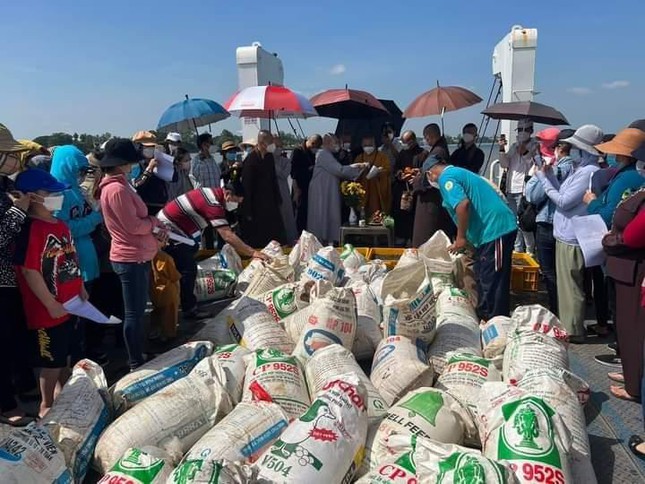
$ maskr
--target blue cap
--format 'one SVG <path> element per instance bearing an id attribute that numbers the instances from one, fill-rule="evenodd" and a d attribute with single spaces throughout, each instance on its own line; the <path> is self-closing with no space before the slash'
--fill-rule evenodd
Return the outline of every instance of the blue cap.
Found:
<path id="1" fill-rule="evenodd" d="M 60 192 L 70 188 L 69 184 L 59 182 L 48 172 L 38 168 L 29 168 L 18 175 L 15 182 L 15 188 L 20 191 L 25 193 L 34 192 L 41 190 L 53 193 Z"/>
<path id="2" fill-rule="evenodd" d="M 427 157 L 422 166 L 421 173 L 423 177 L 423 187 L 428 188 L 431 186 L 427 179 L 426 174 L 431 168 L 443 161 L 443 159 L 435 155 L 431 155 Z"/>

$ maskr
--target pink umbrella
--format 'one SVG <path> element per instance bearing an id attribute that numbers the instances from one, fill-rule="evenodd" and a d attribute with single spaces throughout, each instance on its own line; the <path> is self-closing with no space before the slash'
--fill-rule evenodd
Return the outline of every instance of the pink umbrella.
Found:
<path id="1" fill-rule="evenodd" d="M 238 117 L 281 118 L 305 118 L 319 115 L 307 98 L 303 95 L 283 86 L 267 85 L 269 86 L 256 86 L 243 89 L 232 96 L 225 104 L 225 109 Z"/>

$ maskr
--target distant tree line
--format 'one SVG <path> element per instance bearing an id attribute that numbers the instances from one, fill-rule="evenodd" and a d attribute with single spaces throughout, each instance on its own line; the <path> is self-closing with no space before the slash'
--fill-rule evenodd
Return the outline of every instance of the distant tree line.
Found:
<path id="1" fill-rule="evenodd" d="M 56 132 L 49 135 L 38 136 L 32 140 L 46 147 L 68 145 L 75 145 L 82 151 L 86 153 L 98 148 L 106 141 L 114 136 L 108 132 L 100 134 L 75 133 L 71 134 L 63 132 Z M 219 135 L 213 135 L 214 145 L 220 147 L 225 141 L 232 141 L 236 144 L 242 143 L 242 137 L 224 128 Z M 198 150 L 196 143 L 197 136 L 194 130 L 187 130 L 181 133 L 182 137 L 182 143 L 189 151 L 194 152 Z M 280 131 L 280 136 L 286 148 L 293 148 L 302 142 L 292 134 Z M 157 135 L 157 140 L 161 143 L 166 139 L 167 131 L 158 131 L 150 130 Z"/>
<path id="2" fill-rule="evenodd" d="M 56 132 L 49 135 L 36 137 L 33 141 L 47 147 L 66 145 L 75 145 L 85 153 L 97 148 L 114 135 L 108 132 L 100 134 L 75 133 L 71 134 L 63 132 Z M 213 136 L 214 144 L 219 147 L 226 141 L 232 141 L 236 144 L 242 143 L 242 137 L 225 129 L 218 134 Z M 196 134 L 194 130 L 187 130 L 182 133 L 183 144 L 189 151 L 193 152 L 198 150 L 196 143 Z M 280 136 L 286 149 L 293 148 L 301 144 L 302 140 L 298 138 L 291 133 L 280 131 Z M 449 144 L 456 144 L 460 141 L 461 137 L 457 136 L 446 135 L 446 139 Z M 165 139 L 167 132 L 165 131 L 154 132 L 157 136 L 157 138 L 161 144 Z M 485 136 L 480 139 L 480 143 L 491 143 L 495 141 L 492 138 Z"/>

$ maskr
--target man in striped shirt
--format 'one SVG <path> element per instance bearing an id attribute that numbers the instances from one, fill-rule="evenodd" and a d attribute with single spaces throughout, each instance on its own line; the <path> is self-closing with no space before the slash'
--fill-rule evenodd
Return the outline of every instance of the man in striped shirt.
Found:
<path id="1" fill-rule="evenodd" d="M 157 218 L 175 232 L 194 239 L 198 239 L 205 228 L 213 227 L 224 241 L 229 244 L 242 256 L 268 260 L 268 256 L 261 252 L 256 251 L 241 240 L 231 229 L 226 218 L 226 202 L 235 203 L 240 201 L 242 197 L 238 197 L 230 191 L 219 188 L 202 187 L 190 191 L 178 197 L 170 202 L 158 213 Z M 181 243 L 168 245 L 165 251 L 173 257 L 176 267 L 181 274 L 180 289 L 182 311 L 185 317 L 191 319 L 202 319 L 210 315 L 196 310 L 197 301 L 193 291 L 197 274 L 197 266 L 195 258 L 199 245 L 189 245 Z"/>

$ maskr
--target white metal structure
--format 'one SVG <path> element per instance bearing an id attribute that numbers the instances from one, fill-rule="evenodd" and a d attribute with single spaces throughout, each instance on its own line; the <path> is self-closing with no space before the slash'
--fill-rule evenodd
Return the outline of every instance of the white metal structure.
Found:
<path id="1" fill-rule="evenodd" d="M 259 42 L 253 42 L 251 46 L 238 47 L 236 50 L 236 61 L 238 72 L 238 86 L 240 90 L 249 87 L 264 85 L 283 85 L 284 81 L 284 70 L 282 62 L 276 54 L 266 51 Z M 260 129 L 270 129 L 270 120 L 257 118 L 242 118 L 242 132 L 244 140 L 256 138 Z"/>
<path id="2" fill-rule="evenodd" d="M 537 44 L 537 29 L 524 28 L 519 25 L 514 25 L 511 30 L 494 48 L 492 59 L 492 66 L 493 74 L 502 80 L 502 97 L 501 102 L 532 101 L 535 93 L 534 88 L 535 63 Z M 509 144 L 514 143 L 517 123 L 509 120 L 502 120 L 500 133 L 505 134 Z"/>

